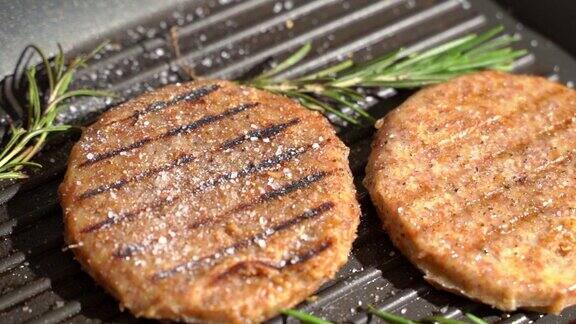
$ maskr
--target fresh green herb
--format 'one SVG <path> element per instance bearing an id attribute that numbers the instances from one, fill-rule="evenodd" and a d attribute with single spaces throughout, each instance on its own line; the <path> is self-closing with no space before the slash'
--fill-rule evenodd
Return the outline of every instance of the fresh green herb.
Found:
<path id="1" fill-rule="evenodd" d="M 313 48 L 308 43 L 276 66 L 246 83 L 252 86 L 288 96 L 298 100 L 307 108 L 333 114 L 346 121 L 355 124 L 359 122 L 357 118 L 334 108 L 333 104 L 349 108 L 358 115 L 371 121 L 375 120 L 358 104 L 365 97 L 356 90 L 362 87 L 415 88 L 443 82 L 461 75 L 485 69 L 510 70 L 515 59 L 524 56 L 527 52 L 523 50 L 515 50 L 509 47 L 518 38 L 507 35 L 499 35 L 504 28 L 498 27 L 481 34 L 471 34 L 438 46 L 423 52 L 411 54 L 401 49 L 369 62 L 359 64 L 349 59 L 314 73 L 294 79 L 285 79 L 278 75 L 302 61 Z"/>
<path id="2" fill-rule="evenodd" d="M 367 311 L 370 313 L 384 320 L 389 323 L 394 324 L 416 324 L 417 322 L 408 319 L 385 311 L 380 310 L 368 304 Z"/>
<path id="3" fill-rule="evenodd" d="M 48 89 L 44 92 L 40 89 L 37 78 L 37 67 L 26 70 L 26 79 L 28 84 L 27 103 L 27 120 L 17 127 L 10 121 L 11 130 L 9 136 L 0 152 L 0 179 L 20 179 L 28 177 L 21 169 L 26 166 L 41 167 L 38 163 L 30 161 L 43 147 L 49 134 L 68 130 L 73 126 L 67 125 L 56 125 L 55 120 L 60 109 L 71 98 L 81 96 L 112 96 L 106 92 L 88 89 L 69 90 L 70 85 L 77 70 L 85 65 L 86 61 L 101 50 L 105 42 L 88 55 L 76 57 L 67 65 L 61 46 L 57 55 L 51 60 L 37 47 L 32 47 L 42 60 L 42 64 L 48 83 Z"/>
<path id="4" fill-rule="evenodd" d="M 488 324 L 487 322 L 480 318 L 472 314 L 468 313 L 465 314 L 465 315 L 472 323 L 477 324 Z"/>
<path id="5" fill-rule="evenodd" d="M 427 323 L 450 324 L 488 324 L 487 322 L 478 317 L 468 313 L 464 314 L 471 322 L 462 321 L 448 318 L 442 316 L 438 316 L 428 317 L 418 321 L 414 321 L 401 316 L 395 315 L 385 311 L 381 310 L 369 305 L 366 310 L 370 313 L 384 320 L 389 323 L 394 324 L 410 324 Z"/>
<path id="6" fill-rule="evenodd" d="M 300 311 L 292 309 L 288 309 L 280 311 L 283 314 L 297 319 L 301 322 L 307 324 L 332 324 L 332 322 L 328 321 L 307 313 L 305 312 Z"/>
<path id="7" fill-rule="evenodd" d="M 460 75 L 484 69 L 510 70 L 515 59 L 526 54 L 525 50 L 515 50 L 509 47 L 517 38 L 507 35 L 498 36 L 503 29 L 499 27 L 479 35 L 471 34 L 420 53 L 409 53 L 402 49 L 369 62 L 358 64 L 351 60 L 346 60 L 314 73 L 294 79 L 280 78 L 280 74 L 304 59 L 312 49 L 311 45 L 307 44 L 274 67 L 255 78 L 246 82 L 249 85 L 288 96 L 298 100 L 306 107 L 326 113 L 331 113 L 350 123 L 356 124 L 360 121 L 354 116 L 343 112 L 334 106 L 347 107 L 363 118 L 371 121 L 375 120 L 359 105 L 364 97 L 357 89 L 363 87 L 416 88 L 445 81 Z M 88 89 L 68 90 L 75 72 L 85 65 L 87 59 L 102 49 L 102 45 L 88 55 L 76 58 L 67 65 L 61 47 L 55 58 L 51 60 L 37 47 L 32 47 L 41 58 L 48 81 L 48 90 L 41 91 L 36 77 L 37 69 L 33 68 L 26 71 L 28 86 L 27 105 L 28 109 L 27 120 L 18 126 L 11 124 L 11 132 L 0 153 L 0 179 L 18 179 L 27 177 L 22 168 L 26 166 L 41 166 L 31 160 L 43 147 L 50 133 L 68 130 L 72 126 L 66 125 L 56 125 L 55 120 L 60 107 L 71 98 L 79 96 L 110 96 L 109 93 Z"/>
<path id="8" fill-rule="evenodd" d="M 487 322 L 476 316 L 468 313 L 466 313 L 466 317 L 471 321 L 469 322 L 462 321 L 439 316 L 429 317 L 419 321 L 416 321 L 384 311 L 378 309 L 370 305 L 365 309 L 369 313 L 380 318 L 389 323 L 394 324 L 412 324 L 427 323 L 450 324 L 488 324 Z M 304 312 L 291 309 L 281 311 L 282 314 L 293 317 L 306 324 L 330 324 L 333 323 L 315 316 Z"/>

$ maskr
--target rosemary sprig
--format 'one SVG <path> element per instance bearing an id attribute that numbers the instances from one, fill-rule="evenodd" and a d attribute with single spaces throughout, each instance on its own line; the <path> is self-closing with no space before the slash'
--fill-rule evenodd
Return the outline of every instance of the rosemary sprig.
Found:
<path id="1" fill-rule="evenodd" d="M 510 70 L 515 59 L 527 54 L 525 50 L 515 50 L 508 46 L 517 41 L 517 37 L 506 35 L 498 35 L 503 31 L 503 27 L 497 27 L 481 34 L 471 34 L 435 47 L 426 51 L 412 54 L 405 50 L 401 49 L 366 63 L 357 63 L 349 59 L 314 73 L 294 79 L 281 78 L 280 74 L 303 60 L 312 49 L 311 43 L 305 45 L 275 67 L 246 82 L 249 85 L 291 97 L 299 101 L 307 108 L 333 114 L 346 121 L 355 124 L 359 122 L 357 118 L 343 112 L 332 105 L 347 107 L 358 115 L 371 121 L 375 120 L 358 104 L 365 98 L 357 89 L 363 87 L 380 87 L 401 89 L 406 88 L 415 88 L 443 82 L 461 75 L 485 69 Z"/>
<path id="2" fill-rule="evenodd" d="M 308 313 L 292 309 L 286 309 L 281 311 L 282 314 L 298 319 L 301 323 L 308 324 L 332 324 L 332 322 L 325 320 Z"/>
<path id="3" fill-rule="evenodd" d="M 37 78 L 38 69 L 34 66 L 26 71 L 26 79 L 28 84 L 26 121 L 17 126 L 10 119 L 10 134 L 0 152 L 0 179 L 20 179 L 28 177 L 21 169 L 26 166 L 42 167 L 38 164 L 30 161 L 43 147 L 49 134 L 68 130 L 73 126 L 67 125 L 56 125 L 55 120 L 60 109 L 65 102 L 71 98 L 81 96 L 112 96 L 106 92 L 88 89 L 69 90 L 70 85 L 77 70 L 85 65 L 86 61 L 101 50 L 106 43 L 103 43 L 87 55 L 77 57 L 67 64 L 62 48 L 58 45 L 58 53 L 51 61 L 36 45 L 31 48 L 41 57 L 43 70 L 46 75 L 48 86 L 47 90 L 41 91 Z"/>
<path id="4" fill-rule="evenodd" d="M 370 305 L 366 308 L 366 311 L 382 319 L 391 324 L 414 324 L 427 323 L 450 324 L 489 324 L 481 318 L 467 312 L 465 315 L 469 321 L 462 321 L 449 318 L 441 316 L 434 316 L 425 318 L 418 321 L 411 320 L 401 316 L 395 315 L 385 311 L 380 310 Z"/>
<path id="5" fill-rule="evenodd" d="M 405 317 L 400 316 L 384 311 L 378 309 L 370 305 L 365 309 L 369 313 L 380 318 L 390 324 L 414 324 L 427 323 L 450 324 L 488 324 L 487 322 L 472 314 L 468 313 L 465 314 L 469 321 L 469 322 L 462 321 L 439 316 L 428 317 L 418 321 L 411 320 Z M 298 319 L 301 323 L 308 324 L 331 324 L 333 323 L 305 312 L 290 309 L 281 311 L 282 314 Z"/>

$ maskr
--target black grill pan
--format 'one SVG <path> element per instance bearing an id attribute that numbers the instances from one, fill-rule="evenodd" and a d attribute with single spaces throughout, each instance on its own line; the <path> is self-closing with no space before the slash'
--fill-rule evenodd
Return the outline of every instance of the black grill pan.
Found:
<path id="1" fill-rule="evenodd" d="M 523 38 L 516 46 L 530 49 L 530 54 L 518 60 L 516 66 L 518 72 L 542 75 L 570 85 L 576 78 L 576 62 L 553 44 L 521 25 L 491 1 L 441 0 L 247 0 L 191 1 L 167 2 L 162 10 L 131 20 L 129 15 L 124 25 L 98 34 L 93 41 L 76 46 L 77 50 L 88 50 L 97 44 L 98 39 L 107 38 L 113 41 L 79 76 L 74 86 L 108 88 L 120 94 L 119 102 L 166 84 L 189 79 L 178 64 L 188 64 L 205 77 L 238 78 L 271 56 L 280 59 L 306 42 L 312 42 L 316 51 L 302 63 L 285 74 L 293 76 L 313 70 L 352 54 L 356 60 L 365 60 L 400 47 L 423 49 L 470 32 L 479 32 L 502 23 L 509 33 L 517 33 Z M 69 251 L 63 251 L 61 211 L 57 199 L 57 189 L 62 177 L 68 153 L 74 141 L 73 134 L 55 137 L 40 158 L 45 168 L 36 171 L 30 179 L 20 184 L 4 186 L 0 196 L 0 279 L 0 323 L 32 322 L 36 323 L 145 322 L 119 310 L 118 305 L 81 270 Z M 460 320 L 466 312 L 472 312 L 487 320 L 505 323 L 568 322 L 576 320 L 576 307 L 568 309 L 558 316 L 525 312 L 503 313 L 486 306 L 433 288 L 422 280 L 422 276 L 391 244 L 381 226 L 364 188 L 360 185 L 373 131 L 370 127 L 359 128 L 339 127 L 339 135 L 351 148 L 350 162 L 355 175 L 363 214 L 359 234 L 348 262 L 335 279 L 324 285 L 311 300 L 298 307 L 337 322 L 378 322 L 361 311 L 363 305 L 372 304 L 416 319 L 438 313 Z M 102 111 L 116 103 L 102 99 L 75 101 L 60 118 L 64 121 L 88 124 Z M 400 104 L 410 93 L 385 90 L 372 94 L 366 108 L 378 118 Z M 169 29 L 177 25 L 182 57 L 177 61 L 170 45 Z M 269 322 L 280 323 L 286 319 L 278 317 Z"/>

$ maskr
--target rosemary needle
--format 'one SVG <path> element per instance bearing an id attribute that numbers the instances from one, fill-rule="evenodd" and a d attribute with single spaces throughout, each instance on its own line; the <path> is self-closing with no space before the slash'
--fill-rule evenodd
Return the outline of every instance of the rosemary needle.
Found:
<path id="1" fill-rule="evenodd" d="M 305 312 L 300 311 L 292 309 L 286 309 L 281 311 L 282 314 L 298 319 L 301 323 L 308 324 L 332 324 L 332 322 L 325 320 Z"/>
<path id="2" fill-rule="evenodd" d="M 404 317 L 398 316 L 385 311 L 379 310 L 374 307 L 368 304 L 367 311 L 370 313 L 384 320 L 389 323 L 394 324 L 416 324 L 417 322 L 408 319 Z"/>
<path id="3" fill-rule="evenodd" d="M 408 324 L 427 323 L 450 324 L 488 324 L 487 322 L 476 316 L 468 313 L 466 313 L 466 317 L 471 321 L 467 322 L 440 316 L 428 317 L 418 321 L 414 321 L 401 316 L 395 315 L 385 311 L 380 310 L 370 305 L 365 309 L 370 313 L 384 320 L 389 323 L 394 324 Z"/>
<path id="4" fill-rule="evenodd" d="M 416 321 L 384 311 L 378 309 L 370 305 L 366 309 L 367 312 L 391 324 L 410 324 L 427 323 L 450 324 L 488 324 L 487 322 L 476 316 L 468 313 L 466 315 L 470 322 L 466 322 L 439 316 L 429 317 L 419 321 Z M 283 314 L 297 319 L 306 324 L 330 324 L 333 323 L 315 316 L 308 313 L 291 309 L 288 309 L 281 312 Z"/>
<path id="5" fill-rule="evenodd" d="M 41 57 L 42 63 L 48 82 L 48 89 L 43 93 L 38 84 L 36 67 L 31 68 L 26 71 L 26 80 L 28 84 L 27 103 L 27 120 L 23 122 L 21 126 L 15 126 L 11 121 L 9 137 L 4 141 L 3 147 L 0 151 L 0 179 L 20 179 L 28 177 L 21 169 L 26 166 L 35 167 L 42 167 L 38 164 L 30 161 L 44 146 L 48 135 L 55 132 L 65 131 L 73 127 L 69 125 L 56 125 L 55 120 L 62 105 L 71 98 L 81 96 L 112 96 L 106 92 L 88 89 L 70 90 L 69 87 L 77 70 L 85 65 L 86 61 L 101 50 L 105 44 L 105 42 L 88 55 L 75 58 L 67 65 L 61 46 L 57 54 L 52 61 L 37 47 L 32 46 L 35 52 Z"/>
<path id="6" fill-rule="evenodd" d="M 367 113 L 360 105 L 364 97 L 357 89 L 364 87 L 415 88 L 446 81 L 454 77 L 484 69 L 510 70 L 515 59 L 526 54 L 525 50 L 515 50 L 509 47 L 518 38 L 507 35 L 498 36 L 502 31 L 503 27 L 498 27 L 481 34 L 471 34 L 419 53 L 410 53 L 401 49 L 369 62 L 359 64 L 351 60 L 346 60 L 313 73 L 294 79 L 287 79 L 280 77 L 281 73 L 302 61 L 313 50 L 310 44 L 305 45 L 275 67 L 244 83 L 252 86 L 285 95 L 300 101 L 307 108 L 338 116 L 341 120 L 354 124 L 359 124 L 358 116 L 373 122 L 374 118 Z M 49 60 L 39 48 L 33 47 L 41 58 L 48 81 L 48 89 L 44 92 L 39 89 L 36 77 L 37 70 L 33 67 L 25 72 L 28 84 L 27 105 L 28 109 L 27 120 L 22 126 L 11 125 L 10 134 L 0 151 L 0 179 L 19 179 L 27 177 L 22 168 L 26 166 L 40 167 L 30 160 L 43 148 L 47 137 L 50 133 L 68 130 L 72 126 L 55 124 L 55 119 L 60 108 L 68 99 L 79 96 L 110 96 L 109 93 L 88 89 L 68 90 L 75 72 L 85 64 L 87 59 L 98 52 L 103 46 L 99 46 L 89 55 L 76 58 L 67 66 L 61 47 L 53 60 Z M 354 112 L 355 116 L 344 112 L 337 107 L 345 107 Z"/>
<path id="7" fill-rule="evenodd" d="M 364 87 L 415 88 L 443 82 L 461 75 L 485 69 L 511 70 L 514 60 L 526 54 L 525 50 L 515 50 L 508 46 L 519 39 L 512 36 L 499 34 L 503 31 L 503 27 L 497 27 L 481 34 L 471 34 L 440 45 L 423 52 L 413 53 L 400 49 L 384 56 L 365 63 L 357 63 L 352 60 L 346 60 L 305 76 L 294 79 L 281 78 L 280 74 L 303 60 L 312 49 L 311 44 L 306 44 L 275 67 L 244 83 L 255 87 L 285 95 L 299 101 L 307 108 L 333 114 L 345 121 L 355 124 L 359 122 L 358 118 L 334 107 L 346 107 L 360 117 L 373 122 L 374 120 L 359 104 L 363 99 L 363 95 L 356 89 Z"/>

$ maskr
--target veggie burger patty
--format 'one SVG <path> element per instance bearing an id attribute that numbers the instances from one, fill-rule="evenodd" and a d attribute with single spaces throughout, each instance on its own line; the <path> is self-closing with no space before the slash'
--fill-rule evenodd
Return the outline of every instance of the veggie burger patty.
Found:
<path id="1" fill-rule="evenodd" d="M 72 151 L 66 175 L 60 191 L 65 217 L 66 238 L 82 266 L 128 309 L 138 316 L 161 319 L 239 322 L 261 321 L 274 315 L 281 309 L 295 305 L 312 293 L 345 263 L 356 233 L 360 212 L 347 159 L 348 150 L 322 115 L 308 110 L 288 98 L 225 81 L 205 80 L 167 87 L 138 97 L 104 113 L 98 121 L 86 129 Z"/>

